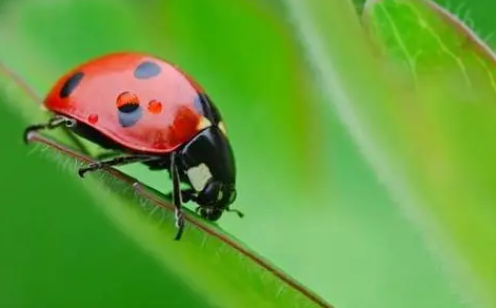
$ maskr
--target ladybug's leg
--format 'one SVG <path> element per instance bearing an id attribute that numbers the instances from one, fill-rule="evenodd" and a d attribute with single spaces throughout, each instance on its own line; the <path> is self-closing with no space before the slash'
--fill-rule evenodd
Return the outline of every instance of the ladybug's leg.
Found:
<path id="1" fill-rule="evenodd" d="M 46 129 L 53 129 L 61 126 L 72 127 L 76 125 L 77 121 L 74 119 L 59 115 L 57 115 L 44 124 L 39 124 L 30 126 L 25 129 L 24 134 L 24 142 L 27 143 L 30 141 L 30 135 L 31 133 Z"/>
<path id="2" fill-rule="evenodd" d="M 126 156 L 121 156 L 113 158 L 108 160 L 104 160 L 93 163 L 84 168 L 80 168 L 78 171 L 79 176 L 82 177 L 88 172 L 96 171 L 102 169 L 117 166 L 121 166 L 134 163 L 139 163 L 152 160 L 157 159 L 155 156 L 145 155 L 130 155 Z"/>
<path id="3" fill-rule="evenodd" d="M 191 188 L 189 188 L 181 190 L 181 194 L 182 202 L 185 203 L 189 202 L 190 201 L 195 201 L 195 197 L 194 196 L 195 190 Z M 166 193 L 165 197 L 170 200 L 172 200 L 173 196 L 172 197 L 173 193 L 171 192 L 167 194 Z"/>
<path id="4" fill-rule="evenodd" d="M 121 152 L 105 152 L 95 156 L 97 160 L 102 160 L 112 158 L 114 158 L 122 154 Z"/>
<path id="5" fill-rule="evenodd" d="M 184 230 L 184 215 L 182 207 L 182 196 L 180 186 L 180 178 L 177 164 L 175 162 L 177 154 L 173 152 L 171 155 L 171 165 L 170 169 L 172 180 L 173 185 L 172 198 L 173 203 L 175 207 L 175 211 L 176 227 L 179 228 L 174 240 L 179 240 L 181 237 Z"/>
<path id="6" fill-rule="evenodd" d="M 234 209 L 226 208 L 225 211 L 228 212 L 233 212 L 237 214 L 240 218 L 243 218 L 244 217 L 244 213 L 236 209 Z M 196 213 L 199 214 L 199 211 L 203 208 L 200 206 L 198 206 L 195 210 Z"/>

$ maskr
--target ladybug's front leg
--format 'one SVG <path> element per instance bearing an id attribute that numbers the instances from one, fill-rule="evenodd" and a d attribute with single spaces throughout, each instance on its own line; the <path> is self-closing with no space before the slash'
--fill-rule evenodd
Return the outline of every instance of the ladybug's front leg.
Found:
<path id="1" fill-rule="evenodd" d="M 73 119 L 64 116 L 58 115 L 51 119 L 46 123 L 42 124 L 38 124 L 27 127 L 24 132 L 24 137 L 23 139 L 25 143 L 29 143 L 30 139 L 30 135 L 35 132 L 46 129 L 53 129 L 61 126 L 72 127 L 76 125 L 77 121 Z"/>
<path id="2" fill-rule="evenodd" d="M 191 188 L 189 188 L 181 190 L 181 198 L 183 203 L 186 203 L 191 201 L 195 201 L 195 195 L 194 197 L 195 190 Z M 173 192 L 171 192 L 164 195 L 167 199 L 172 201 L 172 198 Z"/>

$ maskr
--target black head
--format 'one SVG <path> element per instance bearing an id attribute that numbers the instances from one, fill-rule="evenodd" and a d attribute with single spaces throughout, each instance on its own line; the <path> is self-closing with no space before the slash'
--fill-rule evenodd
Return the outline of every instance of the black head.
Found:
<path id="1" fill-rule="evenodd" d="M 213 125 L 205 129 L 198 134 L 181 149 L 180 155 L 184 172 L 191 185 L 197 193 L 195 200 L 200 207 L 199 212 L 205 218 L 212 221 L 219 219 L 224 211 L 235 201 L 236 197 L 235 181 L 236 175 L 234 156 L 229 142 L 226 136 L 218 127 Z"/>

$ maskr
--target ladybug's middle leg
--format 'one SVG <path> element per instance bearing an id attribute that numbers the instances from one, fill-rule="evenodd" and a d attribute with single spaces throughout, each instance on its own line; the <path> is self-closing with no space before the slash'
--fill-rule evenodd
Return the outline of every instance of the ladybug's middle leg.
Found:
<path id="1" fill-rule="evenodd" d="M 180 185 L 180 179 L 178 167 L 176 163 L 176 155 L 177 155 L 174 151 L 171 155 L 170 166 L 170 171 L 172 179 L 173 189 L 172 196 L 172 200 L 175 207 L 175 212 L 176 226 L 178 229 L 177 233 L 174 240 L 179 240 L 181 237 L 184 230 L 184 226 L 185 222 L 184 215 L 182 207 L 182 197 Z"/>
<path id="2" fill-rule="evenodd" d="M 127 155 L 125 156 L 119 156 L 108 160 L 104 160 L 92 163 L 86 167 L 80 168 L 78 171 L 79 176 L 82 177 L 88 172 L 96 171 L 102 169 L 111 167 L 120 166 L 126 165 L 134 163 L 140 163 L 157 159 L 157 157 L 148 155 Z"/>

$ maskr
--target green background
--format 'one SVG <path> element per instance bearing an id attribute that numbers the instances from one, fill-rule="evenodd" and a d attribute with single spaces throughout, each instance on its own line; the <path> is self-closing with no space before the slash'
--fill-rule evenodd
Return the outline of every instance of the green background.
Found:
<path id="1" fill-rule="evenodd" d="M 334 111 L 325 106 L 309 75 L 309 70 L 281 5 L 275 1 L 191 0 L 150 1 L 145 5 L 137 1 L 53 1 L 18 0 L 0 2 L 0 60 L 17 72 L 42 96 L 60 74 L 80 62 L 106 52 L 125 49 L 152 52 L 178 64 L 194 76 L 208 91 L 223 113 L 236 154 L 239 172 L 239 196 L 235 206 L 247 214 L 242 221 L 234 215 L 225 215 L 219 225 L 337 307 L 437 307 L 465 307 L 464 302 L 437 258 L 431 254 L 420 235 L 395 204 L 355 147 Z M 106 200 L 97 200 L 82 188 L 76 174 L 67 172 L 21 142 L 22 130 L 28 123 L 12 105 L 0 104 L 2 150 L 0 162 L 0 307 L 214 307 L 174 274 L 160 265 L 116 227 L 102 212 Z M 448 7 L 464 16 L 468 9 L 476 30 L 485 37 L 496 27 L 494 0 L 472 0 L 459 9 L 460 1 L 451 0 Z M 164 191 L 169 189 L 168 176 L 136 167 L 125 169 L 144 182 Z M 9 82 L 2 82 L 4 96 L 8 94 Z"/>

